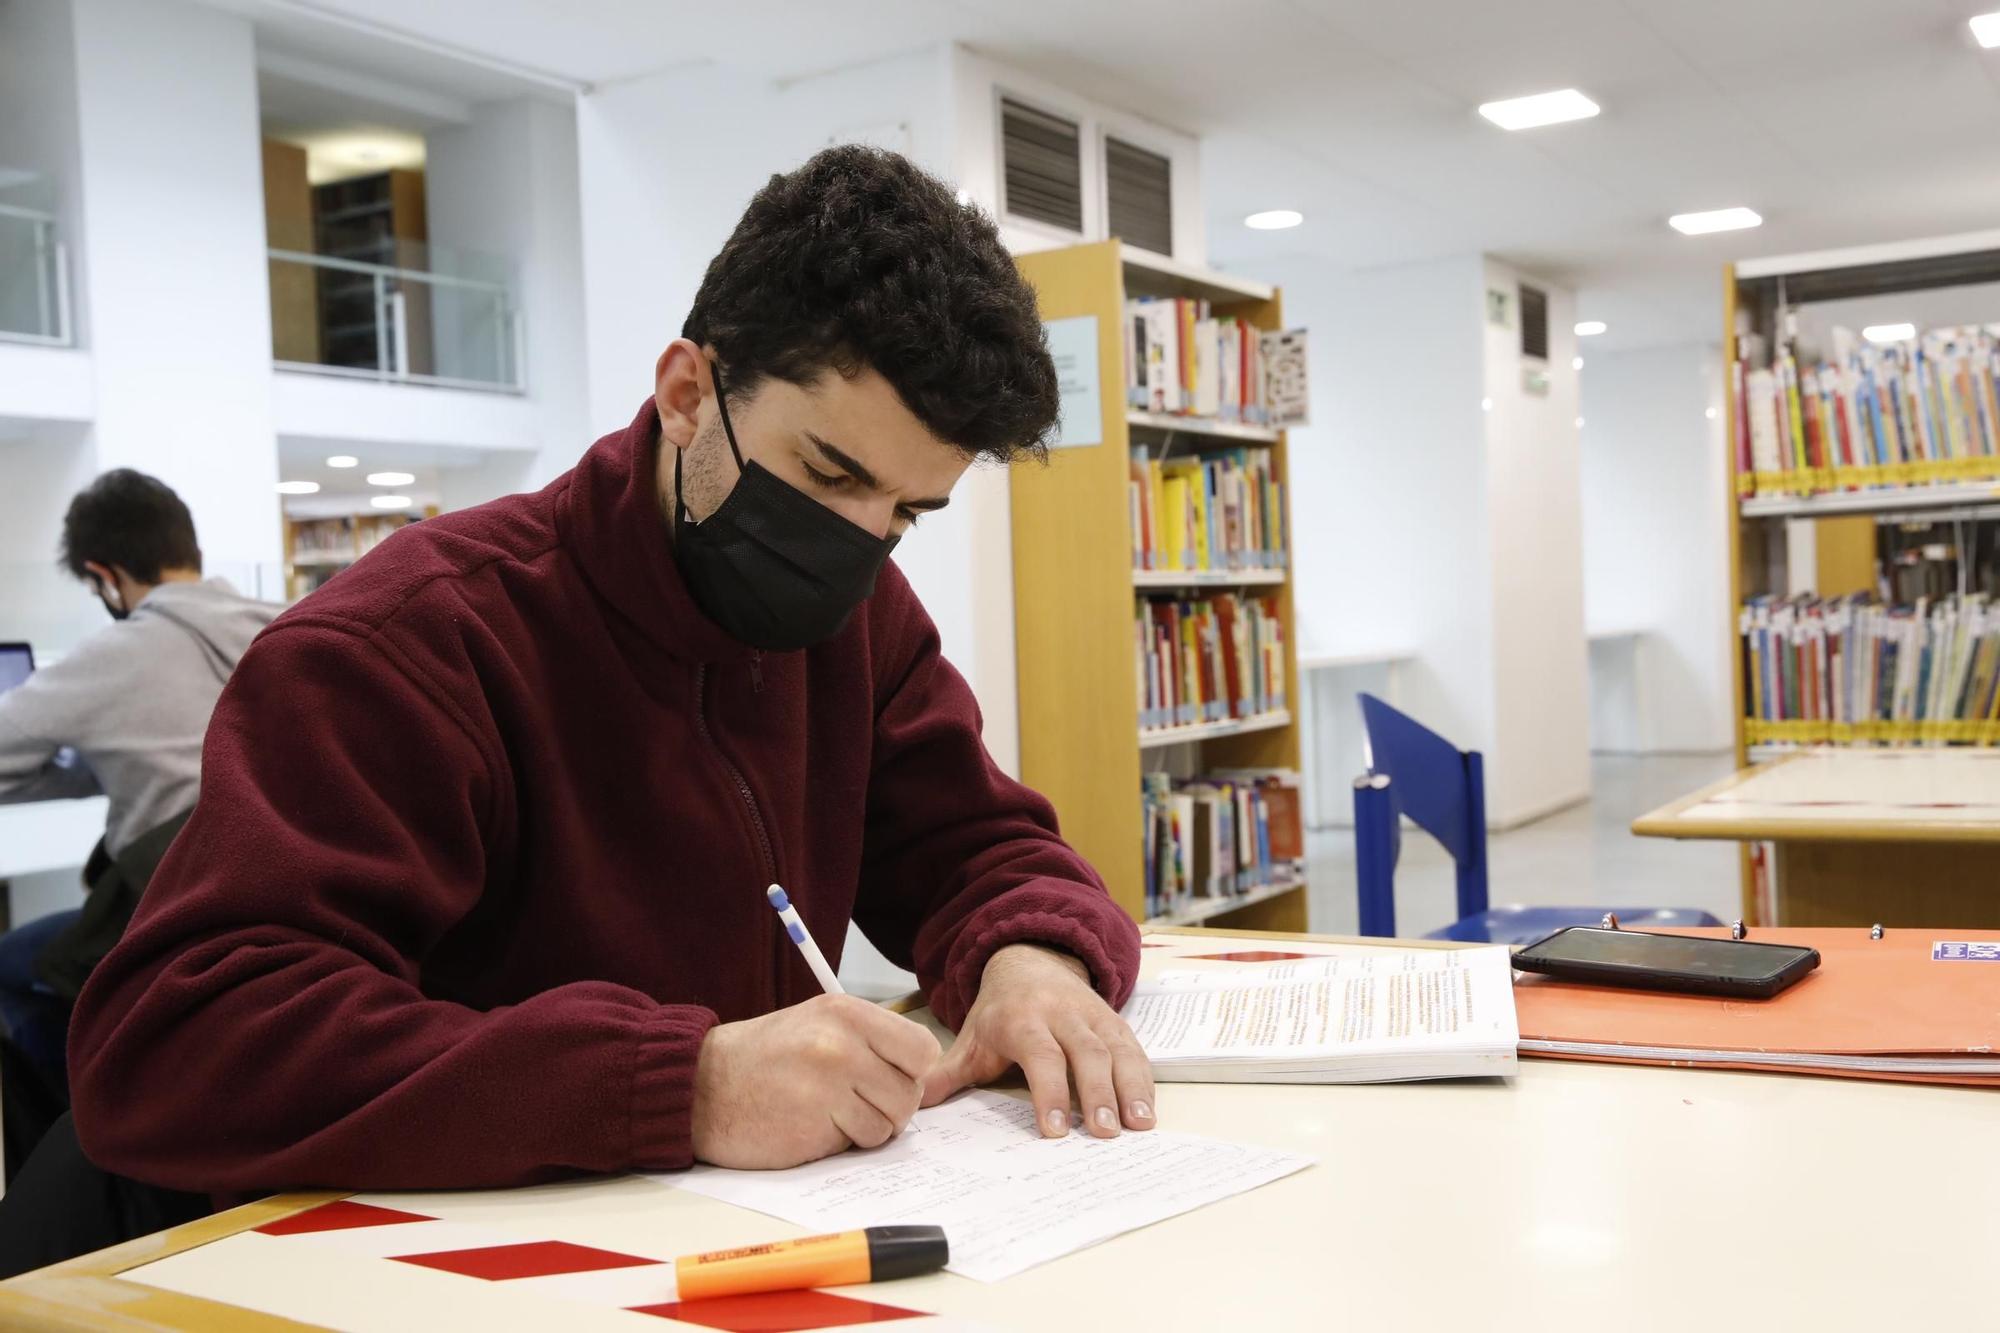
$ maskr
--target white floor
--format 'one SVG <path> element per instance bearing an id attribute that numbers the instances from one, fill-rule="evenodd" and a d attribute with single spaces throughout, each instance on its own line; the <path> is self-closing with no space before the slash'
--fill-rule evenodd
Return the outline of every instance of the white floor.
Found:
<path id="1" fill-rule="evenodd" d="M 1737 850 L 1734 843 L 1684 842 L 1635 837 L 1628 829 L 1633 818 L 1727 775 L 1734 766 L 1727 752 L 1693 756 L 1594 755 L 1591 801 L 1489 839 L 1489 891 L 1491 904 L 1691 907 L 1707 910 L 1726 922 L 1740 914 Z M 1406 828 L 1397 876 L 1397 935 L 1418 936 L 1447 925 L 1456 917 L 1453 863 L 1429 836 Z M 1352 831 L 1330 830 L 1309 835 L 1310 927 L 1320 933 L 1353 934 L 1357 921 Z"/>

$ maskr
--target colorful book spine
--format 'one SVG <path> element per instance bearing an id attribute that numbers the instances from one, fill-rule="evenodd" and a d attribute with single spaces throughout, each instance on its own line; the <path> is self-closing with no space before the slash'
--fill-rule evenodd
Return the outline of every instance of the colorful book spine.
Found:
<path id="1" fill-rule="evenodd" d="M 1240 448 L 1160 461 L 1141 445 L 1133 447 L 1128 469 L 1128 516 L 1134 569 L 1216 573 L 1282 569 L 1289 566 L 1283 485 L 1277 480 L 1269 449 Z"/>
<path id="2" fill-rule="evenodd" d="M 1845 329 L 1833 329 L 1826 354 L 1803 364 L 1791 350 L 1778 355 L 1769 370 L 1739 363 L 1734 372 L 1739 435 L 1736 459 L 1739 494 L 1811 494 L 1839 490 L 2000 480 L 2000 324 L 1935 329 L 1905 342 L 1866 345 Z"/>
<path id="3" fill-rule="evenodd" d="M 2000 745 L 2000 611 L 1983 593 L 1891 606 L 1868 594 L 1828 600 L 1810 596 L 1751 598 L 1737 620 L 1747 683 L 1748 739 L 1754 744 Z"/>
<path id="4" fill-rule="evenodd" d="M 1286 645 L 1276 599 L 1224 593 L 1192 600 L 1151 597 L 1137 598 L 1132 639 L 1141 728 L 1149 731 L 1208 722 L 1248 718 L 1287 708 Z"/>

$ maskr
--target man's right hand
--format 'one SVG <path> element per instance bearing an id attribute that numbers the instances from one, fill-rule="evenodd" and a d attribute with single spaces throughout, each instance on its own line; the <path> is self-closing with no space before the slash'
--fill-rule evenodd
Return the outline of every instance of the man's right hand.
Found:
<path id="1" fill-rule="evenodd" d="M 924 1076 L 942 1055 L 937 1039 L 920 1024 L 856 997 L 827 995 L 753 1019 L 712 1027 L 699 1052 L 692 1112 L 693 1153 L 697 1160 L 739 1169 L 778 1169 L 825 1157 L 853 1146 L 876 1147 L 900 1133 L 920 1104 Z"/>

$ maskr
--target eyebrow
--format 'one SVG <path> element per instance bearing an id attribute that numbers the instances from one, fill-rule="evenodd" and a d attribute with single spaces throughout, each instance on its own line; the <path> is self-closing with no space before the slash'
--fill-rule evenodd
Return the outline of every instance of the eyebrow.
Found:
<path id="1" fill-rule="evenodd" d="M 884 489 L 879 480 L 865 465 L 808 429 L 804 437 L 816 447 L 828 462 L 838 467 L 859 483 L 878 492 Z M 900 503 L 903 508 L 923 512 L 933 512 L 946 508 L 950 501 L 947 497 L 907 500 Z"/>

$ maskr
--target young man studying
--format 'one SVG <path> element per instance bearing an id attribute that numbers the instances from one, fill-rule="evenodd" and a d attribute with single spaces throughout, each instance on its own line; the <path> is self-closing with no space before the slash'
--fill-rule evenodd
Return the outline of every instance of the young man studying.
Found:
<path id="1" fill-rule="evenodd" d="M 284 617 L 245 656 L 209 730 L 201 801 L 126 935 L 83 993 L 72 1041 L 77 1136 L 98 1166 L 164 1187 L 237 1194 L 287 1187 L 472 1187 L 706 1162 L 769 1169 L 888 1140 L 923 1103 L 1020 1066 L 1047 1135 L 1067 1133 L 1072 1098 L 1098 1136 L 1154 1124 L 1149 1067 L 1117 1013 L 1137 973 L 1138 936 L 1088 865 L 1061 840 L 1048 804 L 995 769 L 982 746 L 975 702 L 889 552 L 920 515 L 942 508 L 970 461 L 1038 453 L 1058 396 L 1034 301 L 988 220 L 896 155 L 840 147 L 767 184 L 716 258 L 635 419 L 548 487 L 406 529 Z M 858 1000 L 822 996 L 764 897 L 781 883 L 818 941 L 836 947 L 851 917 L 890 958 L 917 971 L 938 1016 L 961 1033 L 948 1058 L 923 1027 Z"/>

